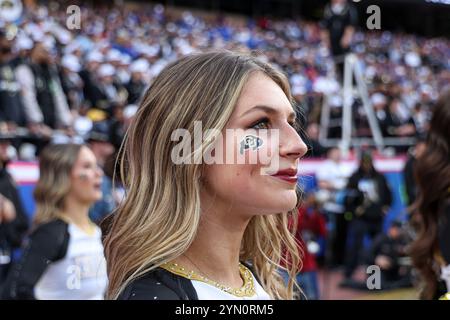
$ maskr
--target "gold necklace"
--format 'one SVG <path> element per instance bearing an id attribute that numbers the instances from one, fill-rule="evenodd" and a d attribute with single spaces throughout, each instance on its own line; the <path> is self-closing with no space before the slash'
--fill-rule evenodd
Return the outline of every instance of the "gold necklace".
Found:
<path id="1" fill-rule="evenodd" d="M 251 297 L 255 295 L 256 291 L 254 286 L 254 282 L 252 274 L 250 270 L 246 267 L 243 264 L 239 263 L 239 271 L 244 283 L 241 288 L 232 288 L 228 286 L 221 284 L 216 281 L 212 280 L 205 276 L 199 274 L 192 270 L 188 270 L 184 267 L 176 263 L 169 262 L 159 266 L 162 268 L 170 272 L 186 278 L 190 280 L 195 280 L 203 282 L 213 286 L 223 291 L 238 297 Z"/>
<path id="2" fill-rule="evenodd" d="M 89 227 L 89 231 L 87 228 L 77 225 L 71 218 L 66 215 L 62 213 L 61 213 L 57 216 L 61 219 L 66 222 L 66 223 L 75 225 L 78 228 L 90 236 L 94 235 L 96 230 L 96 225 L 89 219 L 88 218 Z"/>

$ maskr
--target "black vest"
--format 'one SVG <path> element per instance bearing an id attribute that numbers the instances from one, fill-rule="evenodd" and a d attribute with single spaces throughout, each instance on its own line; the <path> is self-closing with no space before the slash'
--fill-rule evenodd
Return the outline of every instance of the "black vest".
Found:
<path id="1" fill-rule="evenodd" d="M 12 63 L 7 63 L 3 64 L 0 64 L 0 121 L 13 122 L 20 126 L 24 126 L 26 123 L 24 108 L 22 102 L 21 90 L 20 86 L 15 77 L 14 71 Z"/>
<path id="2" fill-rule="evenodd" d="M 55 78 L 56 76 L 50 66 L 46 65 L 38 64 L 31 64 L 30 67 L 33 73 L 34 77 L 35 86 L 36 94 L 36 98 L 38 103 L 44 119 L 43 122 L 49 127 L 54 129 L 56 126 L 56 108 L 54 100 L 55 94 L 56 79 Z"/>

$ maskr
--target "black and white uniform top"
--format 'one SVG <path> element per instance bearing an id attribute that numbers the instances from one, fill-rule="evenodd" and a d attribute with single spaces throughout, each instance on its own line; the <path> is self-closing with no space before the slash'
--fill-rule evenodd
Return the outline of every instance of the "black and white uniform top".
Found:
<path id="1" fill-rule="evenodd" d="M 19 262 L 13 266 L 3 290 L 3 297 L 7 299 L 72 300 L 103 300 L 107 284 L 106 262 L 104 256 L 104 251 L 101 239 L 101 230 L 96 226 L 94 234 L 88 234 L 72 223 L 68 223 L 59 219 L 40 225 L 31 233 Z"/>
<path id="2" fill-rule="evenodd" d="M 187 270 L 181 266 L 174 263 L 167 263 L 147 273 L 143 276 L 133 281 L 123 290 L 118 299 L 123 300 L 270 300 L 271 298 L 248 267 L 242 264 L 239 265 L 241 276 L 244 282 L 242 288 L 229 288 L 214 282 L 192 271 Z"/>
<path id="3" fill-rule="evenodd" d="M 440 269 L 440 283 L 436 297 L 446 300 L 450 300 L 450 202 L 448 202 L 443 212 L 443 215 L 440 217 L 438 227 L 438 238 L 439 250 L 435 253 L 436 259 L 439 265 Z"/>

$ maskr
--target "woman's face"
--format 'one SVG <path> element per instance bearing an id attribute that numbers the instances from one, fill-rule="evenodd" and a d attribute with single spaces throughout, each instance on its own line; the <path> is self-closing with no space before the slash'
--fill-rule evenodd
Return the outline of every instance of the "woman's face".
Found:
<path id="1" fill-rule="evenodd" d="M 102 169 L 97 164 L 96 158 L 92 151 L 87 147 L 83 146 L 80 151 L 71 173 L 71 188 L 69 194 L 71 194 L 74 198 L 83 203 L 91 205 L 102 198 L 101 184 L 103 173 Z"/>
<path id="2" fill-rule="evenodd" d="M 271 214 L 289 211 L 293 209 L 297 202 L 296 188 L 297 184 L 297 170 L 299 159 L 307 152 L 307 147 L 293 127 L 295 120 L 295 113 L 288 99 L 283 91 L 272 79 L 260 72 L 255 72 L 249 79 L 243 89 L 233 112 L 222 134 L 224 138 L 216 144 L 215 149 L 224 149 L 223 156 L 226 160 L 226 164 L 215 164 L 205 165 L 203 181 L 204 185 L 202 196 L 209 198 L 216 208 L 221 202 L 233 211 L 251 216 L 259 214 Z M 245 162 L 229 163 L 228 159 L 241 159 L 245 157 Z M 268 173 L 266 168 L 271 168 Z"/>

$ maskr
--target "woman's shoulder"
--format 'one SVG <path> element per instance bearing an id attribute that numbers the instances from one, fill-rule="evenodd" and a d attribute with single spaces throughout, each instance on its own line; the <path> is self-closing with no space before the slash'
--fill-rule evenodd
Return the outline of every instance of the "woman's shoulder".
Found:
<path id="1" fill-rule="evenodd" d="M 148 272 L 142 276 L 134 280 L 128 285 L 125 288 L 119 296 L 117 300 L 197 300 L 197 294 L 190 280 L 187 279 L 172 273 L 162 268 L 157 268 Z"/>
<path id="2" fill-rule="evenodd" d="M 47 236 L 52 238 L 55 237 L 59 238 L 61 234 L 65 234 L 67 232 L 68 228 L 68 224 L 62 220 L 60 219 L 52 219 L 52 220 L 45 222 L 39 224 L 32 228 L 30 234 L 33 238 L 33 236 Z"/>
<path id="3" fill-rule="evenodd" d="M 47 255 L 53 261 L 58 260 L 65 256 L 67 249 L 70 236 L 68 230 L 68 224 L 60 219 L 55 219 L 42 223 L 32 229 L 27 241 L 25 241 L 25 248 L 31 245 Z"/>
<path id="4" fill-rule="evenodd" d="M 63 220 L 58 218 L 56 218 L 37 224 L 33 230 L 32 228 L 33 232 L 45 230 L 43 231 L 53 231 L 57 229 L 61 229 L 62 228 L 67 227 L 68 224 Z"/>

